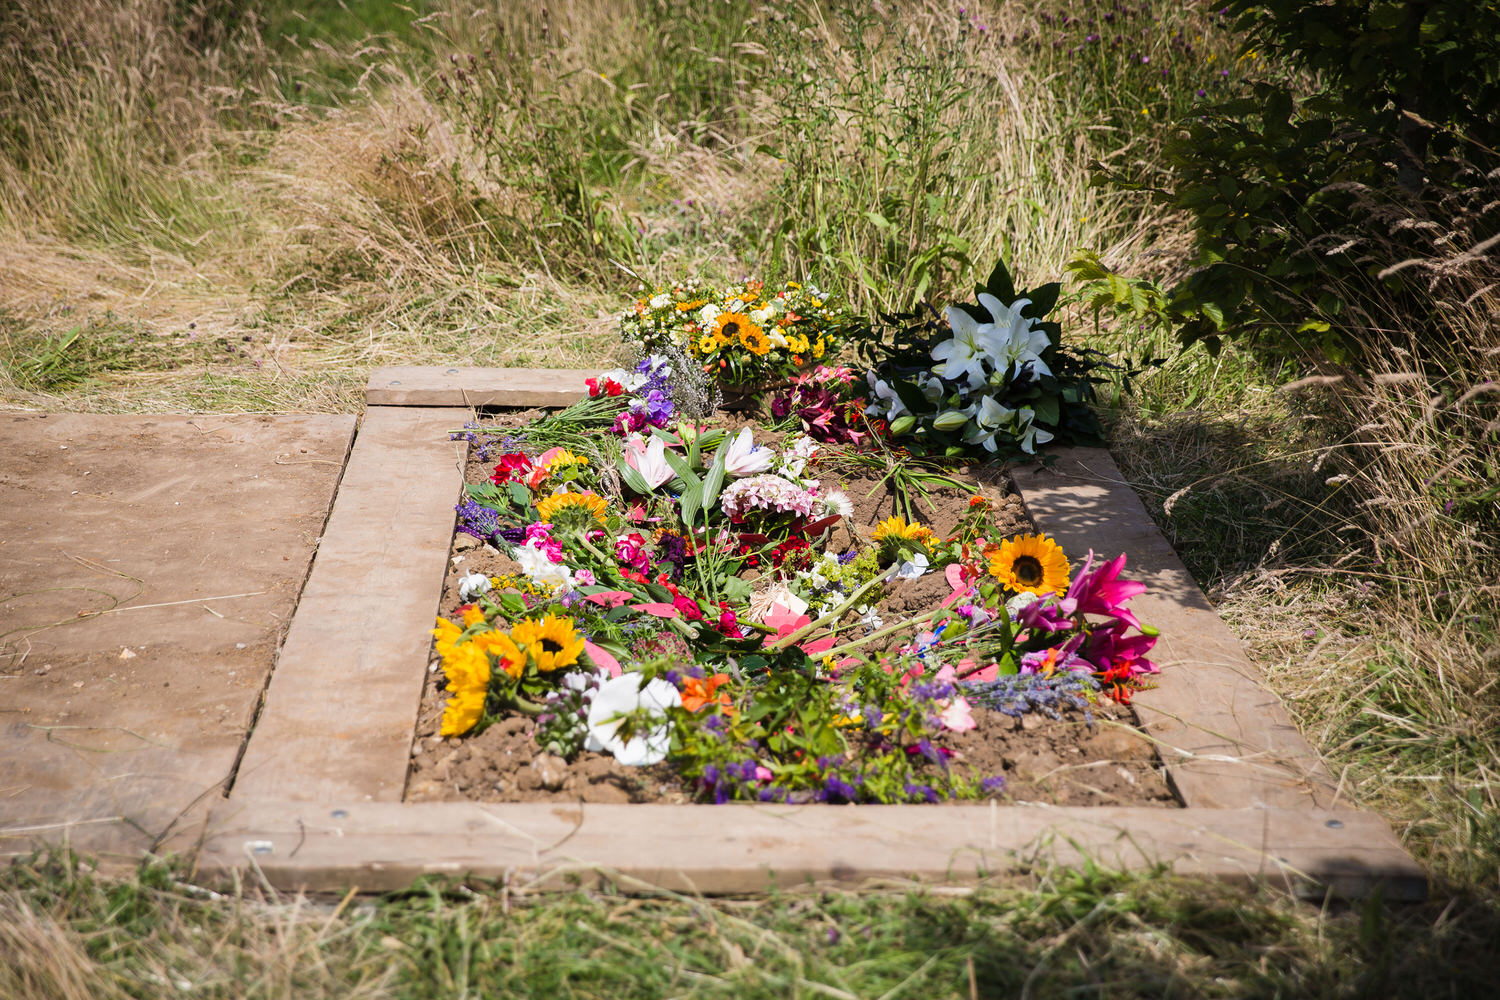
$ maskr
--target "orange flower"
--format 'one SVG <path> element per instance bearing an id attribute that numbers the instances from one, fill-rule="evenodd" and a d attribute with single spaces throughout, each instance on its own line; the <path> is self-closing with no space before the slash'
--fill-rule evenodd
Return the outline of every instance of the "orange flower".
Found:
<path id="1" fill-rule="evenodd" d="M 682 694 L 682 706 L 689 711 L 696 712 L 708 705 L 718 703 L 722 714 L 731 715 L 734 711 L 728 692 L 718 692 L 719 688 L 730 681 L 729 675 L 720 673 L 704 679 L 686 678 Z"/>
<path id="2" fill-rule="evenodd" d="M 467 604 L 460 609 L 462 613 L 462 620 L 465 627 L 470 627 L 485 621 L 485 614 L 480 608 L 472 604 Z"/>

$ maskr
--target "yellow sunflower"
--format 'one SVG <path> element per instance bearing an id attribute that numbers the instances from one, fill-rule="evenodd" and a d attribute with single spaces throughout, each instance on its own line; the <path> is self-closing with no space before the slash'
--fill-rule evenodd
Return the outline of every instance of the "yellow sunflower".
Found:
<path id="1" fill-rule="evenodd" d="M 435 641 L 434 647 L 439 656 L 446 661 L 452 654 L 456 643 L 464 628 L 445 618 L 437 618 L 437 626 L 431 631 Z"/>
<path id="2" fill-rule="evenodd" d="M 586 644 L 573 628 L 573 619 L 548 614 L 543 620 L 526 619 L 512 627 L 511 636 L 516 642 L 525 646 L 527 653 L 534 657 L 538 671 L 547 672 L 576 664 Z"/>
<path id="3" fill-rule="evenodd" d="M 469 643 L 488 655 L 495 657 L 495 664 L 513 678 L 519 678 L 526 664 L 526 657 L 509 635 L 500 630 L 487 630 L 474 634 Z"/>
<path id="4" fill-rule="evenodd" d="M 585 467 L 589 465 L 589 461 L 587 457 L 574 454 L 566 449 L 559 448 L 556 454 L 548 460 L 545 466 L 550 472 L 564 467 L 573 466 Z"/>
<path id="5" fill-rule="evenodd" d="M 550 522 L 555 520 L 558 513 L 568 508 L 578 508 L 585 511 L 601 524 L 605 522 L 609 503 L 602 497 L 591 492 L 576 493 L 565 492 L 551 495 L 535 504 L 541 521 Z"/>
<path id="6" fill-rule="evenodd" d="M 708 355 L 719 349 L 723 346 L 723 342 L 715 333 L 709 333 L 700 338 L 697 342 L 697 348 L 699 352 L 704 355 Z"/>
<path id="7" fill-rule="evenodd" d="M 913 522 L 909 524 L 901 516 L 892 516 L 880 522 L 875 527 L 873 536 L 877 543 L 888 538 L 926 542 L 932 538 L 932 531 L 918 522 Z"/>
<path id="8" fill-rule="evenodd" d="M 989 573 L 1010 590 L 1041 595 L 1065 591 L 1069 584 L 1070 566 L 1060 546 L 1047 536 L 1027 534 L 1003 541 L 989 557 Z"/>
<path id="9" fill-rule="evenodd" d="M 770 349 L 770 342 L 763 329 L 752 321 L 746 313 L 732 312 L 725 312 L 714 319 L 714 333 L 726 344 L 737 342 L 752 353 L 758 355 L 765 355 Z"/>
<path id="10" fill-rule="evenodd" d="M 490 659 L 484 650 L 470 642 L 453 648 L 451 656 L 444 659 L 443 668 L 447 683 L 448 695 L 440 731 L 443 736 L 462 735 L 474 727 L 482 716 L 491 673 Z"/>

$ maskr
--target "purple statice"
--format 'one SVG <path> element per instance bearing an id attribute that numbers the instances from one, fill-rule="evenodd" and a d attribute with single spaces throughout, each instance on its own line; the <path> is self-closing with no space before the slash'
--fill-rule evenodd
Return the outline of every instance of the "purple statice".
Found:
<path id="1" fill-rule="evenodd" d="M 473 422 L 465 422 L 463 430 L 449 434 L 452 441 L 464 440 L 470 445 L 472 457 L 481 462 L 487 461 L 496 448 L 503 448 L 509 451 L 517 450 L 510 445 L 517 440 L 508 436 L 498 441 L 491 435 L 479 433 L 480 424 Z"/>
<path id="2" fill-rule="evenodd" d="M 974 703 L 1018 719 L 1029 711 L 1041 711 L 1053 718 L 1060 718 L 1059 708 L 1069 707 L 1086 709 L 1089 703 L 1087 695 L 1098 690 L 1098 683 L 1090 674 L 1065 672 L 1052 674 L 1022 674 L 1001 676 L 992 681 L 961 681 L 958 685 L 960 692 Z"/>
<path id="3" fill-rule="evenodd" d="M 477 502 L 470 498 L 466 498 L 456 506 L 457 520 L 456 530 L 466 533 L 484 542 L 489 542 L 500 529 L 498 512 Z"/>
<path id="4" fill-rule="evenodd" d="M 980 786 L 982 791 L 989 794 L 993 794 L 1003 790 L 1006 785 L 1006 777 L 1002 774 L 996 774 L 983 779 Z"/>
<path id="5" fill-rule="evenodd" d="M 686 560 L 686 543 L 683 537 L 673 534 L 664 534 L 656 546 L 657 563 L 659 567 L 663 564 L 669 565 L 671 578 L 675 581 L 681 580 Z"/>
<path id="6" fill-rule="evenodd" d="M 834 804 L 845 803 L 850 803 L 858 801 L 860 793 L 857 787 L 839 777 L 836 773 L 830 772 L 825 776 L 824 785 L 817 797 L 822 801 Z"/>

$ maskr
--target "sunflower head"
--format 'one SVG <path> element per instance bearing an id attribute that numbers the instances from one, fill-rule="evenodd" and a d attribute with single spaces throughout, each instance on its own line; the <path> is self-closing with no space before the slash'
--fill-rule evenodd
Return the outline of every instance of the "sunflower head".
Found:
<path id="1" fill-rule="evenodd" d="M 548 672 L 576 664 L 585 647 L 584 639 L 576 633 L 571 618 L 548 614 L 542 620 L 526 619 L 512 627 L 511 636 L 515 643 L 525 647 L 525 651 L 541 672 Z"/>
<path id="2" fill-rule="evenodd" d="M 526 664 L 526 657 L 509 635 L 502 631 L 492 629 L 479 632 L 471 638 L 469 643 L 494 659 L 493 663 L 512 678 L 519 678 Z"/>
<path id="3" fill-rule="evenodd" d="M 712 353 L 723 346 L 723 342 L 716 333 L 710 333 L 699 338 L 696 344 L 698 350 L 700 354 L 707 355 Z"/>
<path id="4" fill-rule="evenodd" d="M 878 542 L 882 542 L 889 538 L 908 541 L 926 542 L 932 538 L 932 531 L 919 522 L 907 523 L 904 518 L 896 515 L 879 522 L 874 529 L 873 538 Z"/>
<path id="5" fill-rule="evenodd" d="M 474 727 L 482 716 L 491 674 L 491 663 L 487 653 L 471 641 L 452 648 L 450 655 L 445 656 L 442 664 L 448 692 L 440 733 L 444 736 L 461 735 Z"/>
<path id="6" fill-rule="evenodd" d="M 573 517 L 585 522 L 592 520 L 602 524 L 607 520 L 608 502 L 602 497 L 591 492 L 564 492 L 554 494 L 540 501 L 535 504 L 541 521 L 567 524 Z"/>
<path id="7" fill-rule="evenodd" d="M 756 327 L 741 332 L 739 339 L 742 346 L 757 356 L 764 356 L 771 348 L 771 341 L 760 328 Z"/>
<path id="8" fill-rule="evenodd" d="M 996 550 L 989 555 L 989 572 L 1007 588 L 1017 593 L 1028 592 L 1038 596 L 1065 591 L 1069 584 L 1069 564 L 1060 546 L 1047 536 L 1027 534 L 1003 541 Z"/>

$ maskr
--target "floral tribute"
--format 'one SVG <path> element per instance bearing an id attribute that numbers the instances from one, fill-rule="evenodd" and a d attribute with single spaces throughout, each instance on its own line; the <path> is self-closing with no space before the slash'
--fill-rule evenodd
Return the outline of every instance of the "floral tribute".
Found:
<path id="1" fill-rule="evenodd" d="M 976 291 L 977 303 L 950 304 L 940 322 L 929 308 L 887 317 L 879 336 L 868 337 L 860 349 L 868 360 L 866 418 L 913 453 L 951 457 L 986 454 L 1000 458 L 1032 454 L 1045 443 L 1100 444 L 1100 428 L 1087 403 L 1092 397 L 1096 368 L 1106 367 L 1095 352 L 1072 353 L 1062 347 L 1060 325 L 1046 319 L 1056 303 L 1061 288 L 1056 281 L 1019 293 L 1002 261 Z"/>
<path id="2" fill-rule="evenodd" d="M 1158 671 L 1148 656 L 1156 639 L 1128 607 L 1144 586 L 1125 577 L 1125 559 L 1066 552 L 1046 536 L 998 537 L 987 499 L 976 494 L 955 529 L 942 537 L 909 514 L 847 532 L 854 502 L 838 488 L 838 470 L 885 437 L 866 417 L 873 403 L 857 391 L 869 383 L 848 369 L 822 366 L 798 376 L 781 414 L 795 429 L 772 447 L 751 426 L 729 431 L 693 420 L 674 391 L 673 364 L 697 364 L 693 359 L 648 356 L 634 369 L 601 373 L 576 405 L 507 432 L 469 427 L 461 434 L 484 440 L 495 471 L 459 505 L 459 528 L 504 550 L 519 568 L 511 577 L 466 576 L 457 606 L 433 630 L 447 686 L 442 735 L 472 734 L 515 712 L 535 717 L 537 744 L 566 758 L 602 752 L 627 765 L 668 764 L 702 801 L 928 802 L 996 795 L 1004 778 L 955 768 L 944 735 L 975 728 L 977 705 L 1010 715 L 1128 698 Z M 990 352 L 963 357 L 954 348 L 938 362 L 959 367 L 934 377 L 982 396 L 990 375 L 1037 370 L 1036 358 L 1018 356 L 993 369 Z M 881 613 L 883 594 L 934 573 L 948 596 L 917 613 Z M 652 300 L 636 315 L 644 332 L 678 335 Z M 765 301 L 747 289 L 742 314 L 757 326 Z M 726 312 L 724 296 L 716 313 L 693 312 L 699 335 Z M 671 310 L 698 294 L 686 286 L 667 293 Z"/>
<path id="3" fill-rule="evenodd" d="M 621 315 L 621 340 L 639 356 L 684 352 L 722 383 L 731 386 L 758 386 L 794 375 L 838 351 L 845 317 L 831 305 L 828 295 L 813 286 L 790 281 L 772 292 L 759 280 L 748 280 L 718 291 L 691 279 L 668 287 L 658 287 Z"/>

